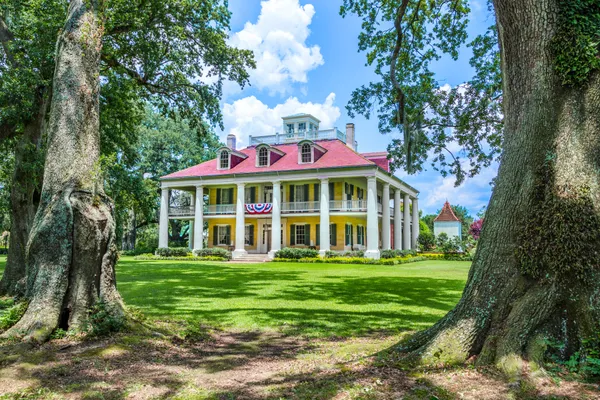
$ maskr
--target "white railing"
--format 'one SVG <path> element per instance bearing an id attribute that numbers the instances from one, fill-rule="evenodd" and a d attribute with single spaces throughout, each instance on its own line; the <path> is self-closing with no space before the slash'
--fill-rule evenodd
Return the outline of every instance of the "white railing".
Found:
<path id="1" fill-rule="evenodd" d="M 311 130 L 307 129 L 303 130 L 297 130 L 289 132 L 279 133 L 274 135 L 254 136 L 250 136 L 250 145 L 257 145 L 263 143 L 272 145 L 277 144 L 298 142 L 305 139 L 317 140 L 328 139 L 338 139 L 346 143 L 346 134 L 335 128 L 330 129 L 318 130 Z"/>
<path id="2" fill-rule="evenodd" d="M 205 206 L 204 210 L 204 214 L 207 215 L 218 215 L 231 214 L 235 214 L 235 205 L 233 204 L 220 204 L 218 205 L 211 205 Z"/>
<path id="3" fill-rule="evenodd" d="M 194 211 L 194 206 L 189 205 L 191 206 L 170 206 L 169 209 L 169 216 L 173 217 L 190 216 L 194 216 L 195 212 Z"/>
<path id="4" fill-rule="evenodd" d="M 299 213 L 312 212 L 316 212 L 320 211 L 320 201 L 309 201 L 307 202 L 286 202 L 282 203 L 281 212 L 284 213 Z"/>
<path id="5" fill-rule="evenodd" d="M 366 212 L 367 208 L 367 200 L 334 200 L 330 202 L 330 211 L 349 211 L 362 212 Z"/>

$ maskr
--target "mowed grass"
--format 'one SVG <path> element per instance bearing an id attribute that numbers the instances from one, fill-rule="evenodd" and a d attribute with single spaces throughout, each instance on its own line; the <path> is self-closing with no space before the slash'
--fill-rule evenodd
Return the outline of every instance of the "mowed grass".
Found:
<path id="1" fill-rule="evenodd" d="M 340 336 L 345 337 L 366 335 L 377 332 L 394 333 L 409 330 L 420 330 L 433 324 L 454 306 L 460 298 L 467 276 L 470 262 L 428 261 L 396 266 L 385 266 L 277 263 L 250 264 L 198 263 L 183 261 L 137 261 L 130 257 L 122 257 L 117 266 L 117 285 L 127 305 L 137 307 L 153 321 L 194 321 L 210 327 L 247 331 L 253 330 L 274 331 L 316 337 Z M 4 268 L 6 257 L 0 255 L 0 276 Z"/>
<path id="2" fill-rule="evenodd" d="M 141 308 L 145 315 L 157 320 L 176 319 L 198 321 L 206 325 L 227 329 L 244 330 L 270 330 L 316 337 L 364 335 L 380 331 L 395 332 L 422 329 L 434 323 L 453 307 L 460 298 L 467 276 L 470 262 L 427 261 L 397 266 L 384 266 L 278 263 L 248 264 L 198 263 L 170 261 L 138 261 L 123 256 L 117 267 L 118 287 L 127 304 Z"/>

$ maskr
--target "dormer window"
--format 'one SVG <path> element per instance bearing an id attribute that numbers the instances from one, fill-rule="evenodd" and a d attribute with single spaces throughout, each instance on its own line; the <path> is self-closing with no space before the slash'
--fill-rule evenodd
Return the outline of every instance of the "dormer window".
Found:
<path id="1" fill-rule="evenodd" d="M 305 143 L 301 145 L 301 162 L 304 163 L 312 163 L 312 147 L 309 143 Z"/>
<path id="2" fill-rule="evenodd" d="M 221 151 L 219 160 L 219 169 L 229 169 L 230 165 L 230 161 L 229 152 L 224 150 L 222 151 Z"/>
<path id="3" fill-rule="evenodd" d="M 262 147 L 259 149 L 258 156 L 258 166 L 268 166 L 269 164 L 269 151 L 266 147 Z"/>

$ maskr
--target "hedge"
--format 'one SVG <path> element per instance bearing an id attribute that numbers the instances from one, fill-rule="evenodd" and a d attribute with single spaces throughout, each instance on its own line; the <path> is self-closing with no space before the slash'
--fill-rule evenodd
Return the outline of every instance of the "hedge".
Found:
<path id="1" fill-rule="evenodd" d="M 155 253 L 157 256 L 166 257 L 185 257 L 191 254 L 191 250 L 189 248 L 185 247 L 175 247 L 171 248 L 158 248 Z"/>
<path id="2" fill-rule="evenodd" d="M 329 250 L 331 251 L 326 251 L 325 256 L 325 258 L 334 258 L 341 257 L 346 258 L 351 257 L 349 258 L 360 257 L 364 257 L 364 251 L 362 250 L 348 251 L 333 251 Z"/>
<path id="3" fill-rule="evenodd" d="M 380 252 L 380 256 L 382 259 L 386 259 L 402 257 L 413 256 L 417 256 L 417 254 L 416 250 L 403 250 L 396 249 L 392 250 L 383 250 Z"/>
<path id="4" fill-rule="evenodd" d="M 134 257 L 134 260 L 158 260 L 181 261 L 190 261 L 194 262 L 207 261 L 227 261 L 230 259 L 217 256 L 205 256 L 201 257 L 190 255 L 182 257 L 180 256 L 172 256 L 168 257 L 155 255 L 151 254 L 143 254 Z"/>
<path id="5" fill-rule="evenodd" d="M 427 259 L 432 260 L 437 260 L 458 261 L 473 261 L 473 256 L 468 253 L 424 253 L 420 254 Z"/>
<path id="6" fill-rule="evenodd" d="M 319 253 L 316 249 L 296 248 L 289 248 L 288 247 L 278 250 L 275 254 L 275 258 L 291 259 L 314 258 L 319 257 Z"/>
<path id="7" fill-rule="evenodd" d="M 222 248 L 215 247 L 213 248 L 206 248 L 198 250 L 193 250 L 193 255 L 199 257 L 219 257 L 224 259 L 231 260 L 232 256 L 231 252 L 227 250 Z"/>
<path id="8" fill-rule="evenodd" d="M 320 263 L 343 264 L 357 264 L 380 265 L 396 265 L 421 261 L 427 260 L 425 257 L 418 256 L 414 257 L 402 257 L 387 259 L 379 259 L 379 260 L 361 257 L 341 257 L 319 258 L 303 258 L 297 259 L 275 258 L 273 262 L 287 262 L 310 263 Z"/>

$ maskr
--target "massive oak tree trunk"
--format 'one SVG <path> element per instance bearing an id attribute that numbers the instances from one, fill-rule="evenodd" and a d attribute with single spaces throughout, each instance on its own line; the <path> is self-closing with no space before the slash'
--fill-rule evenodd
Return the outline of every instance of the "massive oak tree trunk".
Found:
<path id="1" fill-rule="evenodd" d="M 27 246 L 27 296 L 30 300 L 26 313 L 4 336 L 20 335 L 27 340 L 44 341 L 56 327 L 79 328 L 87 316 L 89 308 L 99 301 L 105 302 L 108 311 L 122 315 L 122 302 L 116 289 L 114 269 L 117 255 L 115 241 L 113 211 L 110 201 L 104 194 L 99 162 L 99 63 L 103 30 L 98 1 L 71 0 L 66 23 L 58 39 L 56 64 L 48 130 L 48 145 L 41 198 Z"/>
<path id="2" fill-rule="evenodd" d="M 42 173 L 41 156 L 42 139 L 46 117 L 48 98 L 45 90 L 40 90 L 38 113 L 25 125 L 23 133 L 17 143 L 15 151 L 15 164 L 10 196 L 11 208 L 11 220 L 10 243 L 6 267 L 0 283 L 0 295 L 21 296 L 25 294 L 26 266 L 26 247 L 29 235 L 38 206 L 41 187 L 41 177 Z"/>
<path id="3" fill-rule="evenodd" d="M 404 348 L 424 363 L 461 362 L 474 355 L 480 363 L 495 363 L 511 373 L 520 370 L 523 358 L 538 361 L 540 337 L 552 337 L 566 344 L 566 355 L 579 345 L 579 340 L 598 328 L 600 320 L 600 280 L 598 274 L 600 259 L 600 191 L 599 187 L 600 133 L 600 74 L 591 72 L 585 85 L 574 87 L 563 86 L 555 71 L 552 41 L 557 31 L 561 9 L 558 0 L 494 0 L 499 31 L 504 88 L 505 139 L 497 181 L 491 198 L 478 248 L 462 298 L 456 308 L 430 329 L 416 335 Z"/>

